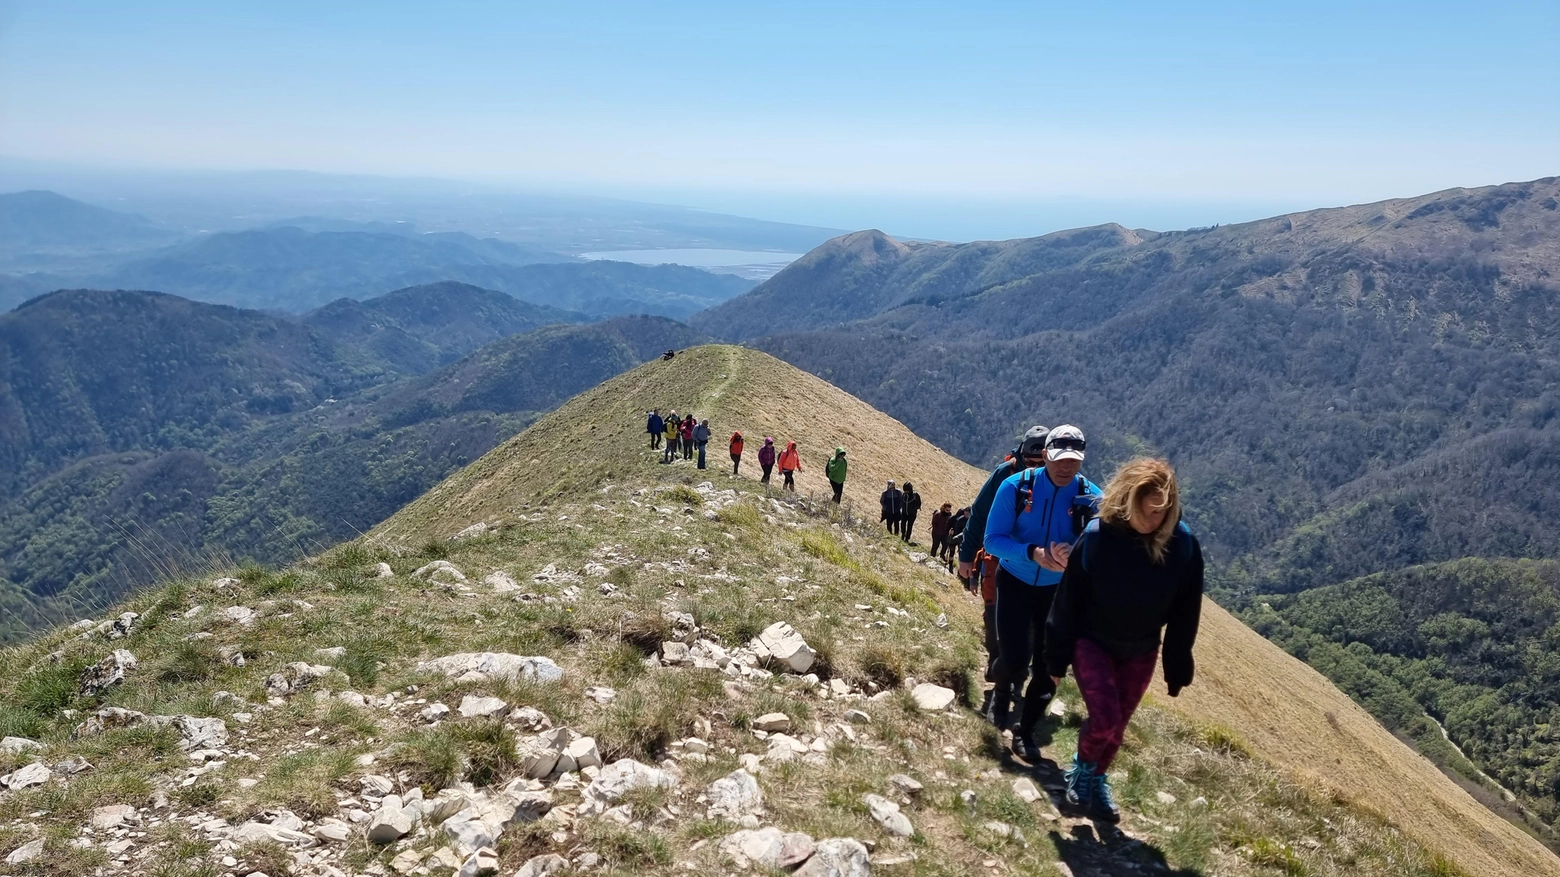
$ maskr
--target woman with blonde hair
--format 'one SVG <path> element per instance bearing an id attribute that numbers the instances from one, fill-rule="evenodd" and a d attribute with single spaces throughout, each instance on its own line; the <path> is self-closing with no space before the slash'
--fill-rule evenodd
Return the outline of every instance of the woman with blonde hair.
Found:
<path id="1" fill-rule="evenodd" d="M 1120 817 L 1105 775 L 1123 742 L 1125 729 L 1152 680 L 1163 634 L 1163 669 L 1170 697 L 1192 682 L 1194 667 L 1192 650 L 1199 627 L 1204 567 L 1199 542 L 1182 521 L 1176 476 L 1168 461 L 1140 457 L 1123 466 L 1104 489 L 1098 517 L 1088 526 L 1071 552 L 1048 617 L 1045 640 L 1045 661 L 1049 674 L 1058 681 L 1070 664 L 1088 711 L 1071 768 L 1067 772 L 1066 802 L 1101 821 L 1116 822 Z"/>

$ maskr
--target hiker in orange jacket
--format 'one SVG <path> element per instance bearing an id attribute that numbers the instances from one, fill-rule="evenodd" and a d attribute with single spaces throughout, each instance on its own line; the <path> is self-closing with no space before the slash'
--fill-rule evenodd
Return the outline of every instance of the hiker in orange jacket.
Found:
<path id="1" fill-rule="evenodd" d="M 744 443 L 742 435 L 739 430 L 731 434 L 730 443 L 730 454 L 733 464 L 733 476 L 737 475 L 740 467 L 741 458 L 744 447 Z"/>
<path id="2" fill-rule="evenodd" d="M 783 487 L 794 492 L 795 488 L 793 477 L 794 472 L 800 471 L 801 467 L 799 452 L 795 441 L 789 441 L 786 448 L 780 455 L 778 459 L 778 465 L 784 480 Z"/>

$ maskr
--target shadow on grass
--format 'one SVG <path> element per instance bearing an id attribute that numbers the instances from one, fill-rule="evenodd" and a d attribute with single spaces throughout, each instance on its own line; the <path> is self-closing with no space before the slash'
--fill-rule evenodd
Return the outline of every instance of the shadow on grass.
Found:
<path id="1" fill-rule="evenodd" d="M 1162 850 L 1151 844 L 1130 836 L 1114 825 L 1094 820 L 1087 820 L 1065 801 L 1065 769 L 1053 759 L 1043 755 L 1032 762 L 1024 760 L 1006 744 L 1003 737 L 992 730 L 986 737 L 987 754 L 996 759 L 1005 773 L 1032 779 L 1046 795 L 1064 820 L 1059 827 L 1047 833 L 1060 859 L 1077 875 L 1101 875 L 1107 877 L 1148 874 L 1178 875 L 1182 877 L 1203 877 L 1204 871 L 1173 868 Z M 1061 721 L 1048 715 L 1035 729 L 1036 740 L 1042 747 L 1050 744 Z"/>

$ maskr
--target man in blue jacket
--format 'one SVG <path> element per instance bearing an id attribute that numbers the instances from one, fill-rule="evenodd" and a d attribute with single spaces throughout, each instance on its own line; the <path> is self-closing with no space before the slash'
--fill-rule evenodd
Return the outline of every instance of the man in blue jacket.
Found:
<path id="1" fill-rule="evenodd" d="M 1100 489 L 1079 474 L 1085 451 L 1085 436 L 1076 426 L 1064 425 L 1051 429 L 1046 441 L 1046 462 L 1043 469 L 1029 469 L 1006 478 L 996 490 L 985 525 L 984 550 L 998 559 L 996 619 L 999 649 L 991 717 L 1000 729 L 1007 726 L 1010 698 L 1031 677 L 1014 737 L 1015 747 L 1031 762 L 1040 752 L 1033 733 L 1056 689 L 1044 666 L 1044 631 L 1051 604 L 1075 540 L 1092 517 Z"/>
<path id="2" fill-rule="evenodd" d="M 1013 453 L 993 470 L 970 507 L 970 512 L 959 547 L 958 577 L 968 590 L 975 591 L 974 564 L 977 553 L 982 549 L 986 523 L 996 491 L 1003 481 L 1026 468 L 1038 468 L 1045 464 L 1044 448 L 1049 429 L 1037 424 L 1028 430 Z M 979 584 L 984 605 L 983 621 L 985 646 L 988 654 L 985 680 L 995 682 L 994 670 L 999 652 L 996 630 L 994 582 L 983 582 Z M 990 696 L 982 711 L 990 714 Z"/>
<path id="3" fill-rule="evenodd" d="M 661 445 L 661 440 L 664 429 L 664 420 L 659 414 L 657 409 L 653 409 L 648 413 L 646 430 L 650 435 L 650 449 L 659 449 Z"/>

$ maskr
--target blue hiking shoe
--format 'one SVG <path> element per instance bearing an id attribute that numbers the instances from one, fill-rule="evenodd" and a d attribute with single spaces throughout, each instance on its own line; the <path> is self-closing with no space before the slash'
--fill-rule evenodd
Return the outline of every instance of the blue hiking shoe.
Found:
<path id="1" fill-rule="evenodd" d="M 1081 761 L 1075 753 L 1072 766 L 1065 771 L 1066 788 L 1064 798 L 1069 806 L 1085 812 L 1091 811 L 1096 786 L 1094 778 L 1094 764 Z"/>
<path id="2" fill-rule="evenodd" d="M 1114 799 L 1112 791 L 1105 773 L 1101 772 L 1092 774 L 1092 798 L 1089 809 L 1091 818 L 1097 821 L 1113 824 L 1119 823 L 1122 815 Z"/>

